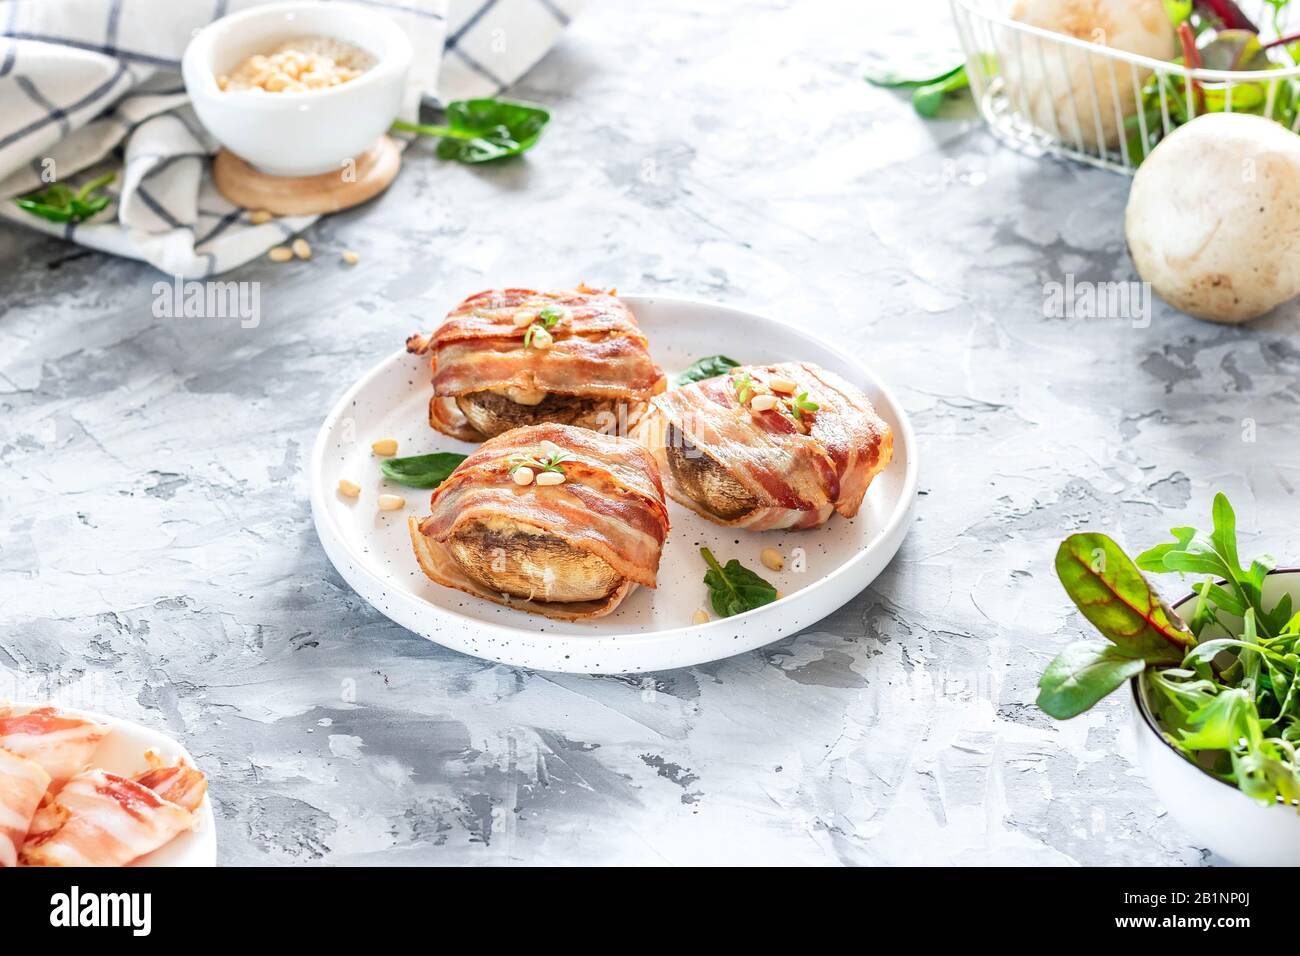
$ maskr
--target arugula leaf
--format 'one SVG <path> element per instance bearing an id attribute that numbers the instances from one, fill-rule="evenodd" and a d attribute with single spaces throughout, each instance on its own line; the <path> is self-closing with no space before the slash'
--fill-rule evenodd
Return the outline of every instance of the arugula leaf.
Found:
<path id="1" fill-rule="evenodd" d="M 98 194 L 100 190 L 115 180 L 117 173 L 108 173 L 90 181 L 75 192 L 64 183 L 54 183 L 43 190 L 15 199 L 16 205 L 23 210 L 52 222 L 61 223 L 79 223 L 102 211 L 113 198 L 107 194 Z"/>
<path id="2" fill-rule="evenodd" d="M 708 567 L 703 581 L 709 590 L 712 607 L 719 616 L 728 617 L 745 612 L 775 601 L 777 593 L 776 588 L 734 559 L 729 560 L 725 566 L 721 566 L 708 548 L 701 548 L 700 552 Z"/>
<path id="3" fill-rule="evenodd" d="M 1263 603 L 1263 587 L 1265 579 L 1274 566 L 1273 558 L 1265 556 L 1253 561 L 1247 570 L 1240 565 L 1235 514 L 1226 496 L 1221 492 L 1216 494 L 1212 508 L 1213 530 L 1209 533 L 1192 528 L 1172 528 L 1175 542 L 1157 546 L 1139 556 L 1138 563 L 1143 569 L 1160 572 L 1175 571 L 1209 575 L 1226 583 L 1228 601 L 1216 600 L 1216 604 L 1225 611 L 1239 617 L 1248 609 L 1254 609 L 1256 622 L 1265 637 L 1274 637 L 1289 614 L 1289 599 L 1284 609 L 1267 609 Z M 1203 619 L 1199 614 L 1195 624 L 1214 619 L 1212 615 Z"/>
<path id="4" fill-rule="evenodd" d="M 1057 574 L 1070 597 L 1089 621 L 1109 640 L 1130 657 L 1139 657 L 1151 663 L 1178 663 L 1195 640 L 1187 626 L 1171 611 L 1151 588 L 1132 561 L 1114 541 L 1104 534 L 1084 533 L 1070 536 L 1060 545 L 1055 562 Z"/>
<path id="5" fill-rule="evenodd" d="M 550 112 L 536 105 L 501 99 L 482 98 L 454 101 L 446 105 L 446 124 L 441 126 L 396 121 L 392 126 L 395 130 L 443 138 L 437 149 L 438 157 L 473 164 L 495 161 L 525 152 L 533 147 L 550 121 Z"/>
<path id="6" fill-rule="evenodd" d="M 720 376 L 725 374 L 732 369 L 738 367 L 740 363 L 726 356 L 720 355 L 715 355 L 698 360 L 677 376 L 675 383 L 679 386 Z"/>
<path id="7" fill-rule="evenodd" d="M 1129 679 L 1145 670 L 1146 662 L 1141 658 L 1128 656 L 1115 645 L 1084 641 L 1069 645 L 1050 663 L 1038 683 L 1040 690 L 1036 703 L 1039 708 L 1056 719 L 1068 719 L 1086 711 Z"/>
<path id="8" fill-rule="evenodd" d="M 416 488 L 437 488 L 466 459 L 466 455 L 455 453 L 440 452 L 424 455 L 386 459 L 380 462 L 380 468 L 385 478 L 396 483 Z"/>

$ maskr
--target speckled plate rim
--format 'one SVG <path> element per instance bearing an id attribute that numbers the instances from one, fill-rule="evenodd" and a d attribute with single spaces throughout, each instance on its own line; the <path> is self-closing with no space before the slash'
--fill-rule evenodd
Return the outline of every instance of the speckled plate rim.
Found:
<path id="1" fill-rule="evenodd" d="M 38 707 L 53 706 L 63 713 L 97 721 L 110 727 L 110 735 L 101 742 L 91 762 L 91 767 L 125 775 L 132 775 L 144 769 L 143 753 L 150 748 L 157 750 L 168 764 L 179 758 L 198 768 L 203 769 L 182 744 L 163 732 L 119 717 L 62 705 L 51 701 L 36 702 L 12 702 L 17 707 Z M 129 864 L 133 867 L 216 867 L 217 849 L 214 814 L 209 796 L 206 792 L 195 814 L 198 820 L 194 829 L 179 835 L 169 843 Z M 112 759 L 113 752 L 130 754 L 132 762 L 129 766 L 124 759 Z M 108 749 L 108 760 L 102 753 Z"/>
<path id="2" fill-rule="evenodd" d="M 614 674 L 661 670 L 698 665 L 752 650 L 797 632 L 832 614 L 873 582 L 898 551 L 914 518 L 919 480 L 919 459 L 915 434 L 907 414 L 884 382 L 859 360 L 830 343 L 789 323 L 746 310 L 694 299 L 670 296 L 625 294 L 619 296 L 636 312 L 639 304 L 667 305 L 726 314 L 731 319 L 793 331 L 815 348 L 831 353 L 871 385 L 877 410 L 895 429 L 895 468 L 902 459 L 906 470 L 896 503 L 878 538 L 817 582 L 766 606 L 733 617 L 646 633 L 571 635 L 537 631 L 470 618 L 390 587 L 353 553 L 325 503 L 328 490 L 321 479 L 332 432 L 372 382 L 409 358 L 403 349 L 389 354 L 346 390 L 329 412 L 319 429 L 310 460 L 310 499 L 316 532 L 330 562 L 357 594 L 391 620 L 436 643 L 475 657 L 532 669 L 571 673 Z M 423 624 L 429 620 L 469 624 L 478 640 L 459 638 L 454 630 L 438 630 L 435 637 Z"/>

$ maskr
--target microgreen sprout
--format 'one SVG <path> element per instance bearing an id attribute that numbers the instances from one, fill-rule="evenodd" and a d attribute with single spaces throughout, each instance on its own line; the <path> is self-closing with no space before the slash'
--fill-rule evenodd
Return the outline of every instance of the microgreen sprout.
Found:
<path id="1" fill-rule="evenodd" d="M 732 386 L 738 402 L 742 405 L 747 404 L 754 393 L 754 384 L 749 372 L 744 372 L 732 379 Z"/>
<path id="2" fill-rule="evenodd" d="M 509 461 L 511 474 L 519 468 L 527 466 L 535 471 L 543 471 L 564 473 L 559 466 L 563 463 L 572 459 L 573 455 L 566 451 L 558 450 L 547 456 L 539 454 L 533 455 L 517 454 L 510 456 Z"/>
<path id="3" fill-rule="evenodd" d="M 801 417 L 804 413 L 809 413 L 818 411 L 820 407 L 818 403 L 809 400 L 808 392 L 804 391 L 796 396 L 792 396 L 785 400 L 786 407 L 789 409 L 791 416 L 797 419 Z"/>
<path id="4" fill-rule="evenodd" d="M 524 342 L 525 349 L 530 346 L 535 335 L 538 331 L 550 329 L 567 316 L 567 310 L 554 306 L 547 306 L 539 311 L 533 323 L 529 325 L 525 333 Z"/>

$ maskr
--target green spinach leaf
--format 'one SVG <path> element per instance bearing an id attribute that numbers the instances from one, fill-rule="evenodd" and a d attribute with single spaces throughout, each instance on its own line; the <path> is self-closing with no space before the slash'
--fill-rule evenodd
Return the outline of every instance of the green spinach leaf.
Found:
<path id="1" fill-rule="evenodd" d="M 474 99 L 450 102 L 446 108 L 446 124 L 441 126 L 395 121 L 393 128 L 401 131 L 443 138 L 437 149 L 438 157 L 473 164 L 494 161 L 526 152 L 534 146 L 550 121 L 550 112 L 534 104 L 498 99 Z"/>
<path id="2" fill-rule="evenodd" d="M 729 617 L 776 601 L 777 589 L 733 558 L 722 567 L 708 548 L 701 548 L 700 552 L 708 567 L 703 580 L 709 591 L 713 609 L 720 617 Z"/>
<path id="3" fill-rule="evenodd" d="M 945 100 L 951 95 L 966 90 L 969 86 L 969 79 L 964 65 L 949 75 L 930 83 L 916 88 L 912 96 L 912 104 L 916 112 L 923 117 L 930 118 L 937 116 Z"/>
<path id="4" fill-rule="evenodd" d="M 731 369 L 739 367 L 739 363 L 728 357 L 721 355 L 715 355 L 698 360 L 676 377 L 676 384 L 680 386 L 724 375 Z"/>
<path id="5" fill-rule="evenodd" d="M 26 211 L 49 221 L 59 223 L 80 223 L 100 212 L 107 207 L 113 197 L 99 191 L 114 181 L 116 173 L 108 173 L 92 180 L 75 191 L 63 183 L 54 183 L 43 190 L 15 199 L 16 205 Z"/>
<path id="6" fill-rule="evenodd" d="M 1146 662 L 1141 658 L 1128 656 L 1115 645 L 1084 641 L 1069 645 L 1049 664 L 1038 684 L 1040 691 L 1036 702 L 1039 708 L 1056 719 L 1068 719 L 1086 711 L 1125 682 L 1145 670 Z"/>
<path id="7" fill-rule="evenodd" d="M 456 453 L 439 452 L 430 454 L 400 458 L 392 458 L 381 461 L 380 468 L 385 478 L 396 483 L 417 488 L 437 488 L 468 456 Z"/>

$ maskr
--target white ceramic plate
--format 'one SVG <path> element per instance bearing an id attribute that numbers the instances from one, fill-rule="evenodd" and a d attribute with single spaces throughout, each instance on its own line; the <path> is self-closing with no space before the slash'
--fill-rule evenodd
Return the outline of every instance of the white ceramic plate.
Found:
<path id="1" fill-rule="evenodd" d="M 434 584 L 417 568 L 406 529 L 407 514 L 428 514 L 430 491 L 393 486 L 383 479 L 369 445 L 378 438 L 397 438 L 401 456 L 474 448 L 433 431 L 426 422 L 430 388 L 427 358 L 393 353 L 353 385 L 330 412 L 318 434 L 311 460 L 311 502 L 318 535 L 330 560 L 358 594 L 392 620 L 437 643 L 479 657 L 518 666 L 563 672 L 622 673 L 690 666 L 747 651 L 807 628 L 846 603 L 874 580 L 898 550 L 912 519 L 918 475 L 915 438 L 905 413 L 879 379 L 850 357 L 790 325 L 735 309 L 664 297 L 620 296 L 634 312 L 651 345 L 651 352 L 670 378 L 700 357 L 723 353 L 744 364 L 804 359 L 824 366 L 862 388 L 895 434 L 894 461 L 872 483 L 860 512 L 851 522 L 837 516 L 821 528 L 796 532 L 747 532 L 714 525 L 670 501 L 672 528 L 664 548 L 656 589 L 637 588 L 611 615 L 588 622 L 557 622 L 513 610 Z M 784 597 L 771 604 L 736 617 L 692 625 L 695 610 L 708 607 L 699 547 L 708 546 L 722 563 L 734 557 L 772 581 Z M 788 558 L 785 572 L 770 572 L 758 561 L 761 549 L 774 546 Z M 406 511 L 379 512 L 375 500 L 380 493 L 403 494 L 408 501 Z M 336 493 L 340 477 L 357 482 L 364 489 L 357 500 Z M 794 570 L 796 549 L 803 549 L 803 570 Z"/>
<path id="2" fill-rule="evenodd" d="M 149 769 L 144 754 L 149 748 L 157 751 L 165 763 L 172 764 L 179 758 L 203 769 L 177 741 L 153 729 L 115 717 L 59 706 L 61 711 L 95 720 L 111 727 L 112 731 L 99 745 L 91 761 L 91 767 L 130 777 Z M 133 862 L 130 866 L 163 867 L 211 867 L 216 865 L 216 843 L 214 818 L 210 801 L 206 793 L 196 813 L 198 820 L 194 829 L 177 837 L 167 845 Z M 29 704 L 24 706 L 45 706 L 45 704 Z"/>

